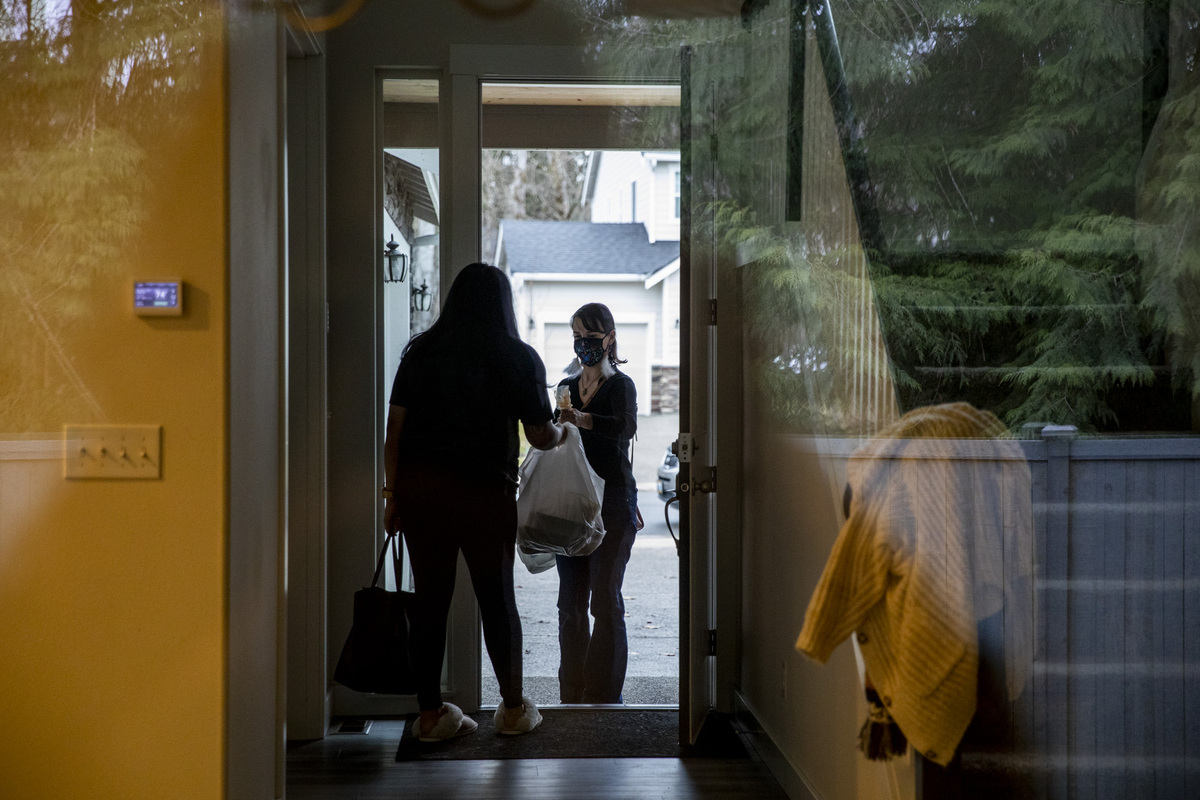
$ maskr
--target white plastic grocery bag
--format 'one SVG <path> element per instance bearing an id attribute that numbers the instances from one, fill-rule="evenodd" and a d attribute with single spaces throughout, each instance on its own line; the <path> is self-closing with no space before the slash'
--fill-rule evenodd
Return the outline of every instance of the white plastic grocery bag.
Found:
<path id="1" fill-rule="evenodd" d="M 527 552 L 522 546 L 518 545 L 516 549 L 519 557 L 530 573 L 537 574 L 548 570 L 556 566 L 556 557 L 554 553 L 538 552 Z"/>
<path id="2" fill-rule="evenodd" d="M 524 553 L 547 553 L 571 556 L 589 555 L 600 543 L 605 532 L 601 516 L 604 482 L 587 462 L 579 431 L 575 425 L 566 422 L 563 426 L 566 440 L 558 447 L 543 451 L 532 448 L 521 465 L 517 503 L 518 519 L 517 544 Z"/>

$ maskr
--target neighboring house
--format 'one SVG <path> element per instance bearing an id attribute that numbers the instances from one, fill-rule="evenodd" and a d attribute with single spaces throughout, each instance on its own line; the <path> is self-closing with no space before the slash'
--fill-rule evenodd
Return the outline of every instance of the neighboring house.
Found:
<path id="1" fill-rule="evenodd" d="M 593 151 L 590 155 L 583 191 L 584 206 L 591 208 L 590 221 L 595 222 L 640 222 L 645 225 L 650 243 L 669 240 L 678 242 L 680 237 L 681 195 L 680 156 L 679 152 L 623 151 Z"/>
<path id="2" fill-rule="evenodd" d="M 630 362 L 621 368 L 633 378 L 638 389 L 640 414 L 678 410 L 679 330 L 679 256 L 678 153 L 609 151 L 591 153 L 583 198 L 593 207 L 592 222 L 501 220 L 495 263 L 512 277 L 518 322 L 522 335 L 544 359 L 550 381 L 557 382 L 574 360 L 570 315 L 587 302 L 602 302 L 612 310 L 618 330 L 619 355 Z"/>

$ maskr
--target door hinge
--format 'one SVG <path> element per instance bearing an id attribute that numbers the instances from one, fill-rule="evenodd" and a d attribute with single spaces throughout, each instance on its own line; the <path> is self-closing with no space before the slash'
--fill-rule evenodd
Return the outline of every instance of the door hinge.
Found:
<path id="1" fill-rule="evenodd" d="M 710 317 L 709 324 L 713 326 L 717 325 L 717 299 L 710 299 Z"/>
<path id="2" fill-rule="evenodd" d="M 708 632 L 708 655 L 715 656 L 717 652 L 717 633 L 715 629 L 710 629 Z"/>

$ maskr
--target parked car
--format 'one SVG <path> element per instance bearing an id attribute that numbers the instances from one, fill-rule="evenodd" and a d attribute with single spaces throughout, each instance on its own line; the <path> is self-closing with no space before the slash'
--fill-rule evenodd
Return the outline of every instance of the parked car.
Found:
<path id="1" fill-rule="evenodd" d="M 665 502 L 675 496 L 676 479 L 679 469 L 679 458 L 672 450 L 672 446 L 668 445 L 665 453 L 657 469 L 657 491 L 659 498 Z"/>

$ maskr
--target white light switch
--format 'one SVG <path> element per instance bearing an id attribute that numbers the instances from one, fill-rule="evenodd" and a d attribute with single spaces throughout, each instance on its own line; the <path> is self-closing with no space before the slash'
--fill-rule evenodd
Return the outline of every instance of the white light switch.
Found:
<path id="1" fill-rule="evenodd" d="M 83 479 L 161 479 L 161 447 L 162 425 L 65 425 L 64 430 L 64 477 Z"/>

